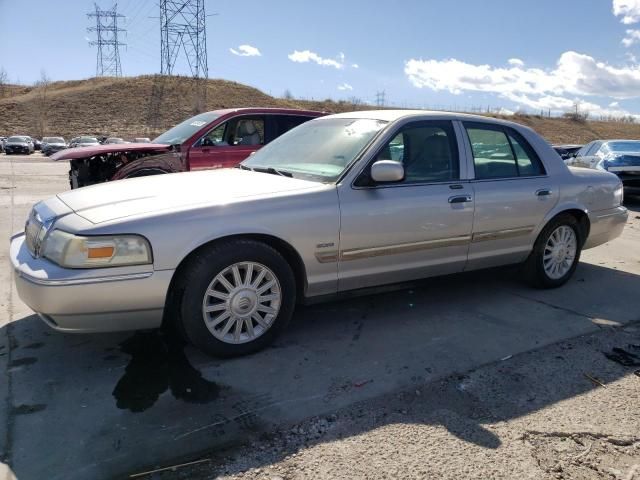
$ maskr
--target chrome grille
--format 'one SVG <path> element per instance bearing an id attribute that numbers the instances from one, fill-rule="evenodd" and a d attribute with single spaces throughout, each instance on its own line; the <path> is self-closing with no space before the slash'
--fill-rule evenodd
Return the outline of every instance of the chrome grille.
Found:
<path id="1" fill-rule="evenodd" d="M 40 257 L 42 243 L 47 232 L 53 222 L 53 216 L 49 218 L 44 217 L 40 214 L 39 209 L 40 204 L 36 204 L 31 211 L 25 225 L 25 239 L 26 245 L 30 253 L 36 258 Z"/>

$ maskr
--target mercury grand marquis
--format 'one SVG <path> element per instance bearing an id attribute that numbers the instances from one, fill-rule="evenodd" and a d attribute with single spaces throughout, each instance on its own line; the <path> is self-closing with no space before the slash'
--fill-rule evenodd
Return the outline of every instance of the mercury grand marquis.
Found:
<path id="1" fill-rule="evenodd" d="M 10 251 L 19 296 L 51 327 L 66 332 L 97 332 L 144 329 L 176 324 L 190 342 L 214 356 L 243 355 L 267 346 L 285 327 L 297 303 L 350 291 L 501 265 L 521 264 L 524 278 L 537 288 L 561 287 L 573 275 L 583 249 L 595 247 L 620 236 L 627 218 L 620 179 L 608 172 L 567 167 L 549 144 L 531 129 L 510 122 L 476 116 L 418 111 L 371 111 L 333 115 L 309 121 L 278 138 L 235 168 L 131 179 L 65 192 L 33 206 L 24 231 L 12 237 Z"/>

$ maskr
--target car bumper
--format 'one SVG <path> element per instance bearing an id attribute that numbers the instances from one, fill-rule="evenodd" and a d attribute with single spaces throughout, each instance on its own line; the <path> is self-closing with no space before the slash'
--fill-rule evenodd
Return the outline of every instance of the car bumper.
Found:
<path id="1" fill-rule="evenodd" d="M 84 333 L 95 332 L 112 332 L 156 328 L 161 326 L 167 292 L 174 270 L 154 271 L 143 271 L 138 267 L 124 268 L 75 270 L 62 268 L 43 258 L 33 258 L 27 249 L 24 234 L 17 234 L 11 238 L 10 257 L 15 273 L 15 282 L 19 297 L 50 326 L 59 331 Z"/>
<path id="2" fill-rule="evenodd" d="M 623 230 L 628 218 L 628 211 L 623 205 L 615 208 L 606 210 L 589 213 L 590 227 L 590 232 L 583 248 L 586 249 L 598 246 L 608 242 L 618 237 L 622 234 Z"/>

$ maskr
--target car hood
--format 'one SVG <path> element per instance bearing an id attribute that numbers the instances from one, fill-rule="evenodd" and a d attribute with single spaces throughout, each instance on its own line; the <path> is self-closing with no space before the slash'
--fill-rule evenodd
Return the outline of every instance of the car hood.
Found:
<path id="1" fill-rule="evenodd" d="M 228 205 L 232 203 L 271 196 L 279 196 L 301 191 L 327 188 L 324 184 L 280 176 L 237 169 L 223 169 L 195 172 L 190 172 L 135 178 L 101 184 L 61 193 L 57 198 L 82 217 L 95 224 L 111 221 L 127 217 L 146 215 L 154 215 L 161 212 L 172 212 L 210 206 Z"/>
<path id="2" fill-rule="evenodd" d="M 28 146 L 30 142 L 6 142 L 5 146 Z"/>
<path id="3" fill-rule="evenodd" d="M 70 160 L 90 157 L 103 154 L 135 151 L 138 152 L 161 152 L 168 151 L 171 147 L 166 144 L 135 144 L 120 144 L 98 145 L 66 149 L 56 153 L 50 157 L 53 161 L 64 160 Z"/>

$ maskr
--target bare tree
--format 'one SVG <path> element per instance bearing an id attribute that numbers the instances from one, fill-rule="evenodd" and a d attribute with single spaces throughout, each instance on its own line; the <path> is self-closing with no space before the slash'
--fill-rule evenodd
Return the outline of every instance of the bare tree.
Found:
<path id="1" fill-rule="evenodd" d="M 358 107 L 362 105 L 363 103 L 362 99 L 358 97 L 354 96 L 351 96 L 348 101 L 354 106 L 352 107 Z"/>
<path id="2" fill-rule="evenodd" d="M 36 94 L 36 109 L 35 114 L 37 135 L 41 138 L 44 136 L 48 126 L 49 108 L 49 88 L 52 80 L 46 74 L 45 70 L 41 70 L 41 75 L 39 80 L 35 82 Z"/>
<path id="3" fill-rule="evenodd" d="M 288 89 L 286 89 L 283 95 L 283 98 L 287 100 L 291 100 L 294 98 L 290 90 Z"/>
<path id="4" fill-rule="evenodd" d="M 0 98 L 3 98 L 6 94 L 7 87 L 8 81 L 8 75 L 5 69 L 4 68 L 0 68 Z"/>

